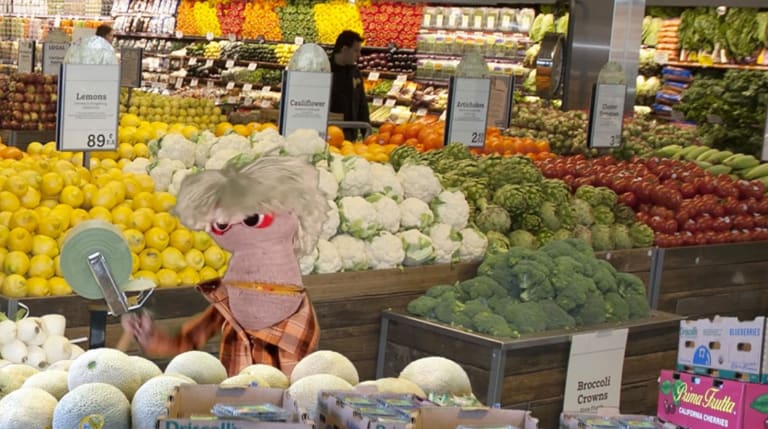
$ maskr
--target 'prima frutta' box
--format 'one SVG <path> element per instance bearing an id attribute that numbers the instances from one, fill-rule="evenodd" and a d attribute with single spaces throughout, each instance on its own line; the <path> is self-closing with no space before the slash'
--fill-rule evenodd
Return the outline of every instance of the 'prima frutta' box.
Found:
<path id="1" fill-rule="evenodd" d="M 657 415 L 662 421 L 688 429 L 768 429 L 768 385 L 713 378 L 706 376 L 665 370 L 661 372 L 658 398 Z"/>

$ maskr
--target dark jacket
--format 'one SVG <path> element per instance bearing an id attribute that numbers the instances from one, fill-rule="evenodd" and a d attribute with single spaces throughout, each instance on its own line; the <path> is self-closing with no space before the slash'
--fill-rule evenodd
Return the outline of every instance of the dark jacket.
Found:
<path id="1" fill-rule="evenodd" d="M 338 65 L 331 59 L 333 77 L 331 97 L 331 113 L 344 114 L 344 121 L 354 121 L 369 122 L 369 111 L 364 86 L 364 81 L 361 73 L 357 66 L 346 66 Z"/>

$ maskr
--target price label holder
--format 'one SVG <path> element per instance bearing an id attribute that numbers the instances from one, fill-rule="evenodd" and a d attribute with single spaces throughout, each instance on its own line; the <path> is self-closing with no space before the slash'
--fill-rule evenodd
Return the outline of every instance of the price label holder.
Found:
<path id="1" fill-rule="evenodd" d="M 480 148 L 484 147 L 491 85 L 491 80 L 487 79 L 467 78 L 461 78 L 451 77 L 450 84 L 447 117 L 446 121 L 445 144 L 457 142 L 473 148 Z"/>
<path id="2" fill-rule="evenodd" d="M 654 62 L 661 65 L 665 65 L 669 63 L 669 53 L 665 51 L 662 51 L 656 50 L 654 56 Z"/>
<path id="3" fill-rule="evenodd" d="M 272 105 L 271 101 L 264 99 L 266 100 L 262 100 L 260 104 L 261 108 L 270 108 Z"/>
<path id="4" fill-rule="evenodd" d="M 215 87 L 215 82 L 213 80 L 209 79 L 208 79 L 206 83 L 206 87 L 209 89 L 211 89 Z"/>
<path id="5" fill-rule="evenodd" d="M 121 67 L 121 86 L 131 88 L 141 88 L 143 49 L 141 48 L 121 48 L 121 59 L 120 63 Z"/>
<path id="6" fill-rule="evenodd" d="M 253 104 L 253 99 L 250 97 L 245 97 L 243 101 L 243 104 L 247 106 L 249 106 Z"/>
<path id="7" fill-rule="evenodd" d="M 483 17 L 481 16 L 475 16 L 473 20 L 473 28 L 476 30 L 482 30 L 483 28 Z"/>
<path id="8" fill-rule="evenodd" d="M 422 117 L 427 115 L 428 113 L 428 109 L 426 108 L 419 108 L 416 112 L 416 116 Z"/>
<path id="9" fill-rule="evenodd" d="M 183 80 L 185 80 L 181 77 L 180 77 L 176 79 L 175 87 L 176 89 L 180 89 L 183 85 Z"/>
<path id="10" fill-rule="evenodd" d="M 198 85 L 198 80 L 197 78 L 193 78 L 192 80 L 191 78 L 190 85 L 192 87 L 197 87 Z"/>
<path id="11" fill-rule="evenodd" d="M 623 120 L 623 112 L 626 96 L 627 89 L 626 85 L 620 84 L 600 84 L 593 87 L 593 95 L 589 121 L 589 138 L 588 142 L 590 148 L 614 148 L 619 147 L 621 143 Z"/>
<path id="12" fill-rule="evenodd" d="M 493 76 L 491 79 L 491 86 L 489 102 L 487 124 L 503 129 L 505 129 L 509 127 L 513 105 L 513 95 L 515 82 L 513 76 Z"/>
<path id="13" fill-rule="evenodd" d="M 371 72 L 370 74 L 369 72 L 368 80 L 371 81 L 378 81 L 380 78 L 380 73 L 378 72 Z"/>
<path id="14" fill-rule="evenodd" d="M 205 63 L 205 67 L 212 67 L 214 64 L 214 60 L 212 59 L 207 59 Z"/>
<path id="15" fill-rule="evenodd" d="M 496 20 L 495 16 L 491 15 L 488 15 L 486 21 L 486 30 L 491 31 L 497 30 L 496 29 Z"/>
<path id="16" fill-rule="evenodd" d="M 294 42 L 295 45 L 303 45 L 304 43 L 304 39 L 305 38 L 299 36 L 295 37 Z"/>
<path id="17" fill-rule="evenodd" d="M 253 71 L 257 69 L 258 65 L 257 63 L 252 62 L 248 64 L 247 68 L 249 71 Z"/>
<path id="18" fill-rule="evenodd" d="M 761 160 L 764 161 L 768 161 L 768 106 L 766 106 L 766 114 L 764 130 L 763 142 L 761 154 Z"/>
<path id="19" fill-rule="evenodd" d="M 408 81 L 408 76 L 405 74 L 399 74 L 396 79 L 395 82 L 396 84 L 400 84 L 401 85 Z"/>
<path id="20" fill-rule="evenodd" d="M 231 81 L 227 83 L 226 88 L 228 90 L 232 90 L 235 86 L 235 82 Z"/>
<path id="21" fill-rule="evenodd" d="M 251 91 L 252 89 L 252 84 L 248 83 L 247 83 L 243 85 L 243 91 L 246 92 Z"/>
<path id="22" fill-rule="evenodd" d="M 396 104 L 396 99 L 387 99 L 385 103 L 386 106 L 389 107 L 394 107 Z"/>
<path id="23" fill-rule="evenodd" d="M 227 102 L 230 104 L 236 104 L 238 99 L 238 98 L 234 96 L 230 96 L 227 98 Z"/>
<path id="24" fill-rule="evenodd" d="M 565 389 L 563 410 L 567 412 L 586 413 L 595 413 L 600 408 L 619 408 L 622 380 L 622 375 L 628 331 L 627 329 L 615 329 L 617 330 L 600 331 L 576 335 L 572 336 L 570 354 Z"/>
<path id="25" fill-rule="evenodd" d="M 208 41 L 212 41 L 214 39 L 214 35 L 213 32 L 207 32 L 206 34 L 206 38 Z"/>
<path id="26" fill-rule="evenodd" d="M 58 76 L 60 69 L 60 65 L 64 62 L 64 58 L 69 47 L 69 43 L 61 43 L 47 42 L 43 44 L 42 61 L 43 73 L 45 74 Z"/>
<path id="27" fill-rule="evenodd" d="M 197 58 L 195 57 L 190 57 L 188 63 L 189 66 L 193 66 L 197 64 Z"/>
<path id="28" fill-rule="evenodd" d="M 280 109 L 279 122 L 280 134 L 286 136 L 298 129 L 315 129 L 322 138 L 326 139 L 329 113 L 332 75 L 328 73 L 289 71 L 283 71 L 283 95 Z"/>
<path id="29" fill-rule="evenodd" d="M 231 59 L 230 59 L 226 61 L 225 66 L 228 70 L 229 69 L 235 66 L 235 61 Z"/>
<path id="30" fill-rule="evenodd" d="M 57 120 L 57 149 L 61 151 L 112 151 L 117 149 L 117 137 L 120 90 L 120 65 L 97 65 L 63 64 L 61 68 L 58 89 Z"/>
<path id="31" fill-rule="evenodd" d="M 382 98 L 378 98 L 378 97 L 373 99 L 372 104 L 375 106 L 381 106 L 384 104 L 384 100 Z"/>
<path id="32" fill-rule="evenodd" d="M 184 35 L 182 31 L 176 31 L 175 33 L 175 37 L 180 39 L 184 37 Z"/>
<path id="33" fill-rule="evenodd" d="M 17 71 L 21 73 L 33 73 L 36 62 L 36 45 L 35 40 L 28 39 L 18 40 Z"/>
<path id="34" fill-rule="evenodd" d="M 262 87 L 261 91 L 263 94 L 267 94 L 271 92 L 271 86 L 265 86 L 263 87 Z"/>

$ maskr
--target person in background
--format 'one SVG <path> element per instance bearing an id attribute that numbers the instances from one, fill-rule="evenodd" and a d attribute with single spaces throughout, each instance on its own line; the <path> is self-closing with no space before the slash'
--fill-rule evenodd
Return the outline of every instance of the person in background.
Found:
<path id="1" fill-rule="evenodd" d="M 65 56 L 64 62 L 67 64 L 118 64 L 119 62 L 112 43 L 113 37 L 113 29 L 107 25 L 100 25 L 96 30 L 96 34 L 92 36 L 82 38 L 71 44 Z"/>
<path id="2" fill-rule="evenodd" d="M 106 24 L 102 24 L 97 27 L 96 32 L 96 36 L 101 37 L 106 40 L 111 44 L 113 43 L 114 33 L 112 27 Z"/>
<path id="3" fill-rule="evenodd" d="M 345 30 L 338 36 L 335 44 L 331 61 L 331 70 L 333 75 L 330 112 L 339 114 L 343 114 L 344 121 L 369 122 L 369 111 L 364 86 L 364 81 L 361 72 L 357 66 L 361 53 L 362 44 L 364 40 L 361 35 L 353 31 Z M 345 135 L 348 140 L 355 141 L 357 130 L 346 130 Z"/>

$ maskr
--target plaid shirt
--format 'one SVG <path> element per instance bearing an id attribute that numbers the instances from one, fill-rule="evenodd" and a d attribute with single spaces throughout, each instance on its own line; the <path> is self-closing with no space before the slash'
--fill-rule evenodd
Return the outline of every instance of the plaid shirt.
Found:
<path id="1" fill-rule="evenodd" d="M 212 305 L 201 314 L 184 324 L 179 335 L 173 339 L 156 329 L 149 342 L 141 347 L 146 354 L 158 356 L 168 356 L 195 349 L 202 349 L 210 338 L 220 329 L 222 334 L 219 356 L 230 376 L 236 375 L 244 368 L 257 362 L 274 366 L 289 375 L 299 360 L 317 348 L 319 333 L 319 327 L 312 306 L 306 293 L 298 311 L 291 317 L 274 326 L 257 331 L 246 330 L 237 322 L 229 308 L 226 288 L 220 287 L 221 283 L 217 280 L 196 287 Z"/>

